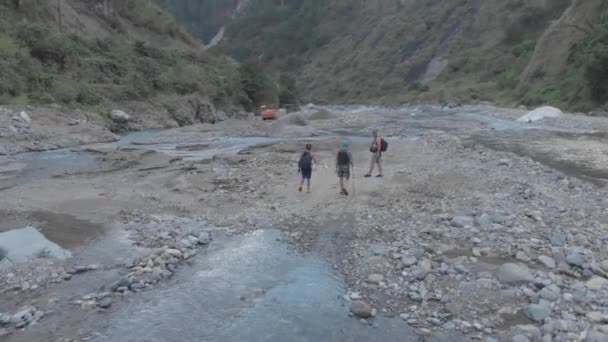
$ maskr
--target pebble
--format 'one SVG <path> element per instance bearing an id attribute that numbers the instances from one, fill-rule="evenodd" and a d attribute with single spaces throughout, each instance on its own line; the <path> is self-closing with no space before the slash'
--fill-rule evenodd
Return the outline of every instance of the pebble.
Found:
<path id="1" fill-rule="evenodd" d="M 368 276 L 368 282 L 374 283 L 378 284 L 384 281 L 384 276 L 380 274 L 372 274 Z"/>
<path id="2" fill-rule="evenodd" d="M 401 259 L 402 264 L 406 267 L 410 267 L 417 264 L 418 260 L 416 257 L 412 256 L 403 256 Z"/>
<path id="3" fill-rule="evenodd" d="M 553 258 L 550 257 L 545 255 L 542 255 L 538 257 L 538 261 L 546 267 L 552 269 L 556 267 L 556 264 Z"/>
<path id="4" fill-rule="evenodd" d="M 551 235 L 550 240 L 550 241 L 553 246 L 560 247 L 564 246 L 567 242 L 567 237 L 565 234 L 561 233 L 555 233 Z"/>

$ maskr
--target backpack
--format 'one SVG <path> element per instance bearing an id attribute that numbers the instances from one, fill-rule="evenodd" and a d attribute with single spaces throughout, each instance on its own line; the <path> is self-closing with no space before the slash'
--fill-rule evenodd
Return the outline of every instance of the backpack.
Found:
<path id="1" fill-rule="evenodd" d="M 304 151 L 306 152 L 303 152 L 300 158 L 298 165 L 300 169 L 305 169 L 307 170 L 312 168 L 312 156 L 310 152 Z"/>
<path id="2" fill-rule="evenodd" d="M 350 157 L 347 151 L 343 150 L 340 150 L 338 153 L 338 165 L 347 166 L 345 165 L 350 165 L 351 161 L 350 162 Z"/>
<path id="3" fill-rule="evenodd" d="M 388 142 L 383 139 L 381 139 L 381 144 L 380 148 L 381 152 L 386 152 L 388 148 Z"/>

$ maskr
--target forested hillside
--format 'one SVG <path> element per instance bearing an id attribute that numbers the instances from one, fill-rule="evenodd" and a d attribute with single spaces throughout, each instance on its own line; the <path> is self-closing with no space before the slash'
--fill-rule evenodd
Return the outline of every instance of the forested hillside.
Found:
<path id="1" fill-rule="evenodd" d="M 157 5 L 147 0 L 66 0 L 58 1 L 36 0 L 0 0 L 0 104 L 34 104 L 55 103 L 93 109 L 127 101 L 144 101 L 151 98 L 166 99 L 192 94 L 206 98 L 218 104 L 228 104 L 246 102 L 242 95 L 241 82 L 237 62 L 220 54 L 203 52 L 201 42 L 194 39 Z"/>
<path id="2" fill-rule="evenodd" d="M 459 1 L 437 0 L 378 0 L 372 1 L 350 0 L 251 0 L 245 8 L 237 2 L 221 2 L 210 0 L 198 0 L 199 8 L 213 8 L 200 16 L 200 24 L 189 22 L 193 27 L 211 25 L 211 32 L 224 25 L 228 28 L 221 48 L 240 61 L 256 60 L 272 73 L 295 73 L 304 97 L 309 100 L 323 102 L 346 102 L 379 101 L 399 102 L 412 100 L 469 102 L 485 100 L 514 105 L 520 104 L 535 105 L 547 103 L 574 109 L 587 110 L 607 102 L 606 94 L 608 35 L 606 31 L 607 2 L 600 0 L 463 0 Z M 173 5 L 182 10 L 195 0 Z"/>

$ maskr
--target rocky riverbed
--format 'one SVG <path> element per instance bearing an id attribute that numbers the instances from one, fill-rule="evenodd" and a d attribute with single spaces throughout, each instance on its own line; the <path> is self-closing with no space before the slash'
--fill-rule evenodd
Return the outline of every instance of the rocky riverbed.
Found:
<path id="1" fill-rule="evenodd" d="M 74 255 L 66 261 L 36 253 L 29 262 L 12 265 L 0 278 L 2 331 L 13 342 L 47 338 L 79 341 L 118 335 L 120 317 L 144 314 L 148 300 L 186 284 L 225 282 L 227 287 L 267 286 L 252 297 L 244 293 L 242 305 L 231 302 L 229 290 L 209 289 L 220 301 L 212 303 L 213 307 L 242 313 L 264 302 L 270 288 L 282 294 L 273 300 L 272 310 L 291 310 L 280 305 L 293 302 L 279 274 L 266 279 L 257 269 L 268 269 L 270 260 L 257 250 L 252 256 L 260 260 L 252 269 L 239 269 L 248 285 L 222 273 L 233 266 L 213 259 L 240 249 L 232 236 L 243 236 L 244 242 L 259 231 L 278 230 L 294 254 L 323 259 L 344 281 L 339 298 L 330 311 L 362 326 L 345 335 L 354 342 L 370 336 L 393 340 L 373 327 L 390 326 L 397 335 L 407 334 L 412 340 L 553 341 L 605 341 L 608 337 L 608 253 L 604 248 L 608 235 L 607 203 L 602 172 L 608 168 L 599 156 L 606 145 L 601 129 L 608 126 L 603 120 L 566 115 L 529 124 L 515 121 L 524 112 L 487 107 L 443 108 L 421 106 L 399 108 L 331 107 L 322 109 L 312 107 L 272 123 L 244 120 L 139 134 L 136 138 L 80 148 L 74 151 L 94 157 L 95 163 L 77 171 L 53 173 L 19 182 L 20 171 L 4 173 L 11 185 L 3 189 L 0 205 L 7 220 L 0 225 L 0 232 L 31 226 Z M 336 148 L 343 138 L 351 139 L 355 165 L 351 196 L 340 196 L 333 170 Z M 384 156 L 385 178 L 363 179 L 369 160 L 367 137 L 375 127 L 389 140 L 389 150 Z M 298 193 L 297 159 L 304 143 L 312 143 L 319 162 L 314 169 L 312 194 Z M 237 331 L 217 329 L 216 319 L 228 322 L 238 319 L 230 314 L 201 320 L 213 332 L 206 340 L 238 338 Z M 293 336 L 299 340 L 340 340 L 338 335 L 317 336 L 304 331 Z M 319 322 L 310 318 L 300 321 L 294 318 L 288 322 L 296 327 L 316 326 Z M 255 320 L 236 325 L 257 331 L 269 322 Z M 526 149 L 519 148 L 529 132 L 532 139 Z M 294 286 L 299 290 L 303 277 L 294 275 Z M 317 296 L 308 294 L 312 300 L 297 304 L 308 308 Z M 14 157 L 6 157 L 5 163 L 19 163 Z M 99 313 L 96 319 L 79 313 Z M 179 314 L 188 315 L 189 306 Z"/>

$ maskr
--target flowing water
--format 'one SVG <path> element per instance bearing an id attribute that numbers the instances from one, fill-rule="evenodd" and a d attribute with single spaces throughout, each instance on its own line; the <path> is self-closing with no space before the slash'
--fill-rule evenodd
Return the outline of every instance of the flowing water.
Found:
<path id="1" fill-rule="evenodd" d="M 294 252 L 281 240 L 279 231 L 268 230 L 255 232 L 245 236 L 226 238 L 221 241 L 214 241 L 212 249 L 205 255 L 197 258 L 193 266 L 182 270 L 168 287 L 139 294 L 136 302 L 114 313 L 100 341 L 144 341 L 148 342 L 195 341 L 368 341 L 421 341 L 420 337 L 400 319 L 379 318 L 370 325 L 349 317 L 348 304 L 342 297 L 345 292 L 343 280 L 322 259 L 312 256 L 304 256 Z"/>

